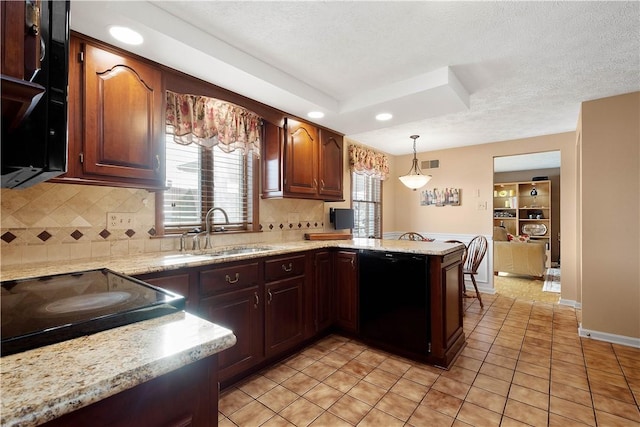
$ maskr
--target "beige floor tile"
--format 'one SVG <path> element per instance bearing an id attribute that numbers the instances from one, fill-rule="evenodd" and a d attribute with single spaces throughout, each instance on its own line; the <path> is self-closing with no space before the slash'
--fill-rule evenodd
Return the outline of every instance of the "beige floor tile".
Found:
<path id="1" fill-rule="evenodd" d="M 464 402 L 456 418 L 458 420 L 460 420 L 474 426 L 483 426 L 488 427 L 493 426 L 500 427 L 501 415 L 470 402 Z"/>
<path id="2" fill-rule="evenodd" d="M 575 420 L 591 426 L 596 426 L 593 408 L 585 406 L 554 396 L 550 396 L 550 404 L 549 411 L 556 414 L 561 415 L 567 418 Z"/>
<path id="3" fill-rule="evenodd" d="M 396 383 L 391 389 L 391 391 L 415 402 L 420 403 L 428 391 L 429 387 L 423 385 L 409 380 L 405 378 L 400 378 Z"/>
<path id="4" fill-rule="evenodd" d="M 465 400 L 465 402 L 470 402 L 499 414 L 503 413 L 507 398 L 474 386 L 469 391 Z"/>
<path id="5" fill-rule="evenodd" d="M 533 364 L 519 360 L 516 366 L 516 371 L 522 372 L 530 375 L 535 376 L 542 378 L 549 378 L 549 373 L 550 369 L 545 367 Z"/>
<path id="6" fill-rule="evenodd" d="M 263 376 L 279 384 L 299 372 L 298 371 L 284 364 L 280 364 L 272 368 L 263 371 Z"/>
<path id="7" fill-rule="evenodd" d="M 259 402 L 255 400 L 230 415 L 229 418 L 232 422 L 239 426 L 258 426 L 260 425 L 275 415 L 275 412 L 271 410 Z"/>
<path id="8" fill-rule="evenodd" d="M 311 427 L 351 427 L 354 425 L 344 420 L 329 412 L 325 412 L 310 424 Z"/>
<path id="9" fill-rule="evenodd" d="M 564 417 L 560 415 L 552 413 L 549 413 L 549 427 L 584 427 L 588 425 L 583 423 L 578 421 Z M 602 427 L 607 427 L 606 425 Z M 612 426 L 607 426 L 610 427 Z"/>
<path id="10" fill-rule="evenodd" d="M 327 385 L 324 383 L 320 383 L 303 395 L 305 398 L 315 404 L 325 409 L 327 409 L 340 398 L 344 395 L 344 393 Z"/>
<path id="11" fill-rule="evenodd" d="M 476 378 L 473 385 L 480 388 L 497 394 L 506 397 L 508 393 L 510 386 L 510 382 L 497 379 L 483 374 L 479 374 Z"/>
<path id="12" fill-rule="evenodd" d="M 506 368 L 500 366 L 485 362 L 478 373 L 509 382 L 512 380 L 514 374 L 514 370 Z"/>
<path id="13" fill-rule="evenodd" d="M 312 388 L 319 384 L 319 381 L 303 373 L 299 372 L 280 384 L 298 395 L 302 395 L 308 391 Z"/>
<path id="14" fill-rule="evenodd" d="M 277 413 L 294 401 L 300 396 L 280 385 L 277 386 L 260 396 L 257 400 L 270 409 Z"/>
<path id="15" fill-rule="evenodd" d="M 490 354 L 494 354 L 510 358 L 516 360 L 518 358 L 520 351 L 516 349 L 506 348 L 508 347 L 503 347 L 499 345 L 493 345 L 490 350 Z"/>
<path id="16" fill-rule="evenodd" d="M 509 393 L 509 398 L 515 400 L 525 403 L 543 410 L 547 411 L 549 407 L 549 395 L 535 390 L 518 385 L 512 383 Z"/>
<path id="17" fill-rule="evenodd" d="M 291 368 L 300 371 L 307 367 L 315 362 L 315 359 L 309 357 L 302 354 L 300 354 L 286 360 L 284 363 Z"/>
<path id="18" fill-rule="evenodd" d="M 237 388 L 233 388 L 228 390 L 221 394 L 219 401 L 219 412 L 223 413 L 225 416 L 229 417 L 230 415 L 254 400 L 253 398 Z"/>
<path id="19" fill-rule="evenodd" d="M 398 375 L 398 377 L 402 376 L 413 364 L 403 361 L 399 360 L 393 357 L 389 357 L 380 363 L 376 368 L 393 374 Z"/>
<path id="20" fill-rule="evenodd" d="M 457 366 L 452 366 L 449 370 L 442 373 L 442 376 L 470 385 L 473 384 L 478 372 L 465 369 Z"/>
<path id="21" fill-rule="evenodd" d="M 533 376 L 522 372 L 516 371 L 513 380 L 512 384 L 516 384 L 544 393 L 549 393 L 550 385 L 550 380 L 542 378 Z"/>
<path id="22" fill-rule="evenodd" d="M 255 399 L 262 395 L 273 388 L 277 385 L 277 383 L 261 375 L 253 377 L 247 381 L 242 384 L 238 385 L 238 388 L 247 394 Z"/>
<path id="23" fill-rule="evenodd" d="M 374 407 L 403 421 L 407 421 L 418 405 L 418 403 L 393 392 L 387 392 L 382 398 Z"/>
<path id="24" fill-rule="evenodd" d="M 307 426 L 310 424 L 324 412 L 324 409 L 303 398 L 299 398 L 284 409 L 278 414 L 296 426 Z"/>
<path id="25" fill-rule="evenodd" d="M 341 368 L 343 366 L 351 360 L 353 360 L 349 356 L 336 352 L 330 352 L 324 356 L 320 360 L 320 362 L 333 367 L 337 369 Z"/>
<path id="26" fill-rule="evenodd" d="M 320 361 L 319 361 L 310 365 L 301 371 L 303 373 L 319 381 L 322 381 L 337 370 L 336 367 L 331 366 Z"/>
<path id="27" fill-rule="evenodd" d="M 599 379 L 591 378 L 590 377 L 589 382 L 592 394 L 598 394 L 606 396 L 629 403 L 634 403 L 634 399 L 630 389 L 628 386 L 619 386 L 611 383 L 611 382 Z"/>
<path id="28" fill-rule="evenodd" d="M 504 415 L 529 425 L 538 426 L 547 426 L 548 412 L 523 403 L 516 400 L 508 399 L 505 409 Z"/>
<path id="29" fill-rule="evenodd" d="M 434 382 L 438 379 L 440 374 L 431 371 L 420 367 L 412 366 L 402 377 L 412 381 L 425 386 L 430 387 L 432 386 Z"/>
<path id="30" fill-rule="evenodd" d="M 596 411 L 596 416 L 599 426 L 616 427 L 638 427 L 638 422 L 634 421 L 611 414 L 606 412 L 600 411 Z"/>
<path id="31" fill-rule="evenodd" d="M 527 424 L 509 417 L 503 416 L 501 422 L 500 427 L 527 427 L 531 424 Z"/>
<path id="32" fill-rule="evenodd" d="M 372 408 L 371 406 L 357 399 L 347 395 L 345 395 L 329 408 L 329 412 L 337 416 L 354 425 L 361 421 L 364 417 Z"/>
<path id="33" fill-rule="evenodd" d="M 383 388 L 368 382 L 366 380 L 362 380 L 352 388 L 349 390 L 348 395 L 357 399 L 371 406 L 375 406 L 378 402 L 387 392 L 387 388 Z"/>
<path id="34" fill-rule="evenodd" d="M 441 392 L 437 390 L 432 389 L 427 394 L 420 405 L 425 406 L 454 418 L 462 405 L 463 400 Z"/>
<path id="35" fill-rule="evenodd" d="M 331 375 L 326 379 L 322 382 L 344 393 L 348 392 L 350 389 L 360 381 L 360 379 L 339 370 Z"/>
<path id="36" fill-rule="evenodd" d="M 370 373 L 374 368 L 373 366 L 362 363 L 356 360 L 352 360 L 339 369 L 340 371 L 351 375 L 361 379 Z"/>
<path id="37" fill-rule="evenodd" d="M 553 381 L 551 383 L 551 395 L 580 404 L 586 406 L 592 406 L 592 397 L 589 391 L 574 387 L 561 383 Z"/>
<path id="38" fill-rule="evenodd" d="M 268 420 L 263 424 L 259 427 L 298 427 L 293 424 L 279 415 L 276 414 Z"/>
<path id="39" fill-rule="evenodd" d="M 376 367 L 391 355 L 381 352 L 370 349 L 366 349 L 355 358 L 357 360 L 363 363 Z"/>
<path id="40" fill-rule="evenodd" d="M 384 412 L 374 408 L 356 425 L 359 427 L 378 427 L 382 426 L 389 427 L 401 427 L 405 425 L 404 422 Z"/>
<path id="41" fill-rule="evenodd" d="M 490 352 L 485 359 L 484 363 L 488 363 L 512 370 L 514 370 L 517 363 L 517 359 L 505 356 Z"/>
<path id="42" fill-rule="evenodd" d="M 375 368 L 368 374 L 364 377 L 364 380 L 385 389 L 389 389 L 397 382 L 401 375 L 402 374 L 393 374 L 378 368 Z"/>
<path id="43" fill-rule="evenodd" d="M 637 405 L 632 403 L 628 403 L 597 394 L 593 394 L 594 406 L 597 411 L 601 411 L 634 421 L 640 425 L 640 413 Z"/>
<path id="44" fill-rule="evenodd" d="M 414 427 L 434 426 L 443 427 L 447 427 L 452 425 L 454 421 L 454 418 L 446 415 L 428 406 L 419 405 L 414 412 L 408 421 L 407 425 Z"/>
<path id="45" fill-rule="evenodd" d="M 584 390 L 588 391 L 590 390 L 589 383 L 586 377 L 579 376 L 574 374 L 568 373 L 552 368 L 551 373 L 551 382 L 559 383 L 567 385 Z"/>
<path id="46" fill-rule="evenodd" d="M 432 389 L 434 389 L 460 399 L 464 399 L 471 385 L 454 380 L 442 376 L 433 384 Z"/>
<path id="47" fill-rule="evenodd" d="M 478 372 L 482 365 L 482 361 L 464 356 L 460 355 L 454 363 L 454 366 L 460 367 L 477 372 Z"/>

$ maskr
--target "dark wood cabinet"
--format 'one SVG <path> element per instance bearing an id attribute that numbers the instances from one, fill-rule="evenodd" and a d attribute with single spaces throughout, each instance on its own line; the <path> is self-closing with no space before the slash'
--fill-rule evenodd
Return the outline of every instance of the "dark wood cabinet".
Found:
<path id="1" fill-rule="evenodd" d="M 312 124 L 287 118 L 283 128 L 270 123 L 264 123 L 262 167 L 262 198 L 280 197 L 305 198 L 332 201 L 343 201 L 343 137 L 335 132 L 320 128 Z"/>
<path id="2" fill-rule="evenodd" d="M 109 397 L 64 415 L 42 425 L 49 427 L 81 427 L 85 426 L 106 427 L 144 426 L 209 427 L 218 425 L 218 381 L 216 373 L 217 356 L 213 355 Z"/>
<path id="3" fill-rule="evenodd" d="M 237 339 L 236 345 L 219 353 L 219 379 L 223 381 L 249 369 L 264 359 L 264 322 L 263 317 L 264 307 L 263 284 L 260 278 L 260 267 L 262 263 L 256 261 L 225 264 L 204 270 L 199 272 L 199 293 L 201 298 L 198 311 L 200 315 L 210 321 L 225 327 L 233 331 Z"/>
<path id="4" fill-rule="evenodd" d="M 224 381 L 254 366 L 263 359 L 263 300 L 261 294 L 262 286 L 252 286 L 206 298 L 201 300 L 199 312 L 205 318 L 210 321 L 232 330 L 237 338 L 237 342 L 234 346 L 219 353 L 219 375 L 220 381 Z"/>
<path id="5" fill-rule="evenodd" d="M 301 342 L 303 338 L 304 322 L 304 298 L 303 293 L 306 287 L 306 274 L 307 254 L 270 258 L 265 261 L 265 353 L 268 358 L 281 353 L 293 347 Z"/>
<path id="6" fill-rule="evenodd" d="M 164 139 L 163 122 L 163 81 L 161 69 L 156 65 L 141 58 L 93 40 L 75 34 L 71 37 L 70 50 L 69 85 L 69 170 L 65 177 L 68 180 L 78 180 L 83 183 L 88 183 L 156 189 L 164 187 L 163 156 Z"/>
<path id="7" fill-rule="evenodd" d="M 335 320 L 335 310 L 334 271 L 332 259 L 330 250 L 318 252 L 314 254 L 313 263 L 314 270 L 313 277 L 314 280 L 312 289 L 313 299 L 313 315 L 314 333 L 322 332 L 332 326 Z"/>
<path id="8" fill-rule="evenodd" d="M 334 268 L 336 299 L 336 325 L 345 331 L 353 333 L 358 333 L 358 277 L 357 252 L 339 250 L 334 253 Z"/>

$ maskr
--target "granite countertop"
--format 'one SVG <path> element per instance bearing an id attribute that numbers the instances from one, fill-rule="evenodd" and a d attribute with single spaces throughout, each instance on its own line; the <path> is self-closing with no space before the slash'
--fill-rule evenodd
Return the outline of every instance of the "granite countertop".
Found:
<path id="1" fill-rule="evenodd" d="M 394 240 L 366 239 L 362 238 L 349 240 L 329 240 L 288 242 L 275 244 L 255 244 L 216 248 L 208 251 L 192 252 L 165 252 L 145 254 L 100 260 L 79 260 L 67 263 L 46 263 L 30 264 L 2 267 L 0 273 L 2 281 L 105 268 L 127 275 L 137 275 L 178 269 L 184 267 L 191 267 L 249 259 L 258 257 L 280 255 L 315 249 L 327 248 L 362 249 L 423 254 L 441 256 L 460 250 L 460 244 L 439 242 L 425 242 L 405 240 Z M 260 248 L 260 251 L 230 255 L 214 256 L 216 252 L 238 247 L 247 248 Z"/>
<path id="2" fill-rule="evenodd" d="M 5 426 L 35 426 L 110 396 L 219 352 L 234 345 L 237 339 L 230 330 L 185 312 L 181 312 L 124 326 L 75 339 L 0 358 L 0 425 Z"/>
<path id="3" fill-rule="evenodd" d="M 0 425 L 5 426 L 34 426 L 132 387 L 136 385 L 233 346 L 237 340 L 232 331 L 185 312 L 182 312 L 132 324 L 0 358 L 0 391 L 2 398 L 0 404 Z M 36 264 L 2 267 L 1 276 L 2 281 L 104 268 L 129 275 L 137 275 L 267 256 L 274 256 L 321 248 L 366 249 L 442 256 L 460 250 L 461 245 L 441 242 L 421 242 L 402 240 L 355 239 L 347 240 L 305 241 L 270 244 L 241 245 L 245 249 L 253 248 L 253 252 L 217 255 L 212 253 L 231 248 L 215 248 L 209 252 L 170 253 L 166 252 L 100 260 L 82 260 L 65 263 Z"/>

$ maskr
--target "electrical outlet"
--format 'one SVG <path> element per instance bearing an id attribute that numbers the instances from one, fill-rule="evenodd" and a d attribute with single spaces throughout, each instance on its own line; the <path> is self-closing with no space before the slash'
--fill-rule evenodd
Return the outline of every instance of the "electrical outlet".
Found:
<path id="1" fill-rule="evenodd" d="M 477 210 L 486 210 L 487 208 L 487 201 L 480 201 L 482 202 L 478 202 L 477 206 Z"/>
<path id="2" fill-rule="evenodd" d="M 135 227 L 135 213 L 123 213 L 111 212 L 107 214 L 107 230 L 124 230 L 131 229 Z"/>

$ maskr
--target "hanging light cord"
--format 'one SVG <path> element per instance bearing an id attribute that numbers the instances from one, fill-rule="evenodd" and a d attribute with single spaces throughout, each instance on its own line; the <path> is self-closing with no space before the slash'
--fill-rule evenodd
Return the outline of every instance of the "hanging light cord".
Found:
<path id="1" fill-rule="evenodd" d="M 412 162 L 412 166 L 409 172 L 411 175 L 411 171 L 415 171 L 417 175 L 422 175 L 421 171 L 418 166 L 417 156 L 416 151 L 416 139 L 420 136 L 418 135 L 413 135 L 409 137 L 413 139 L 413 149 L 414 157 Z"/>

